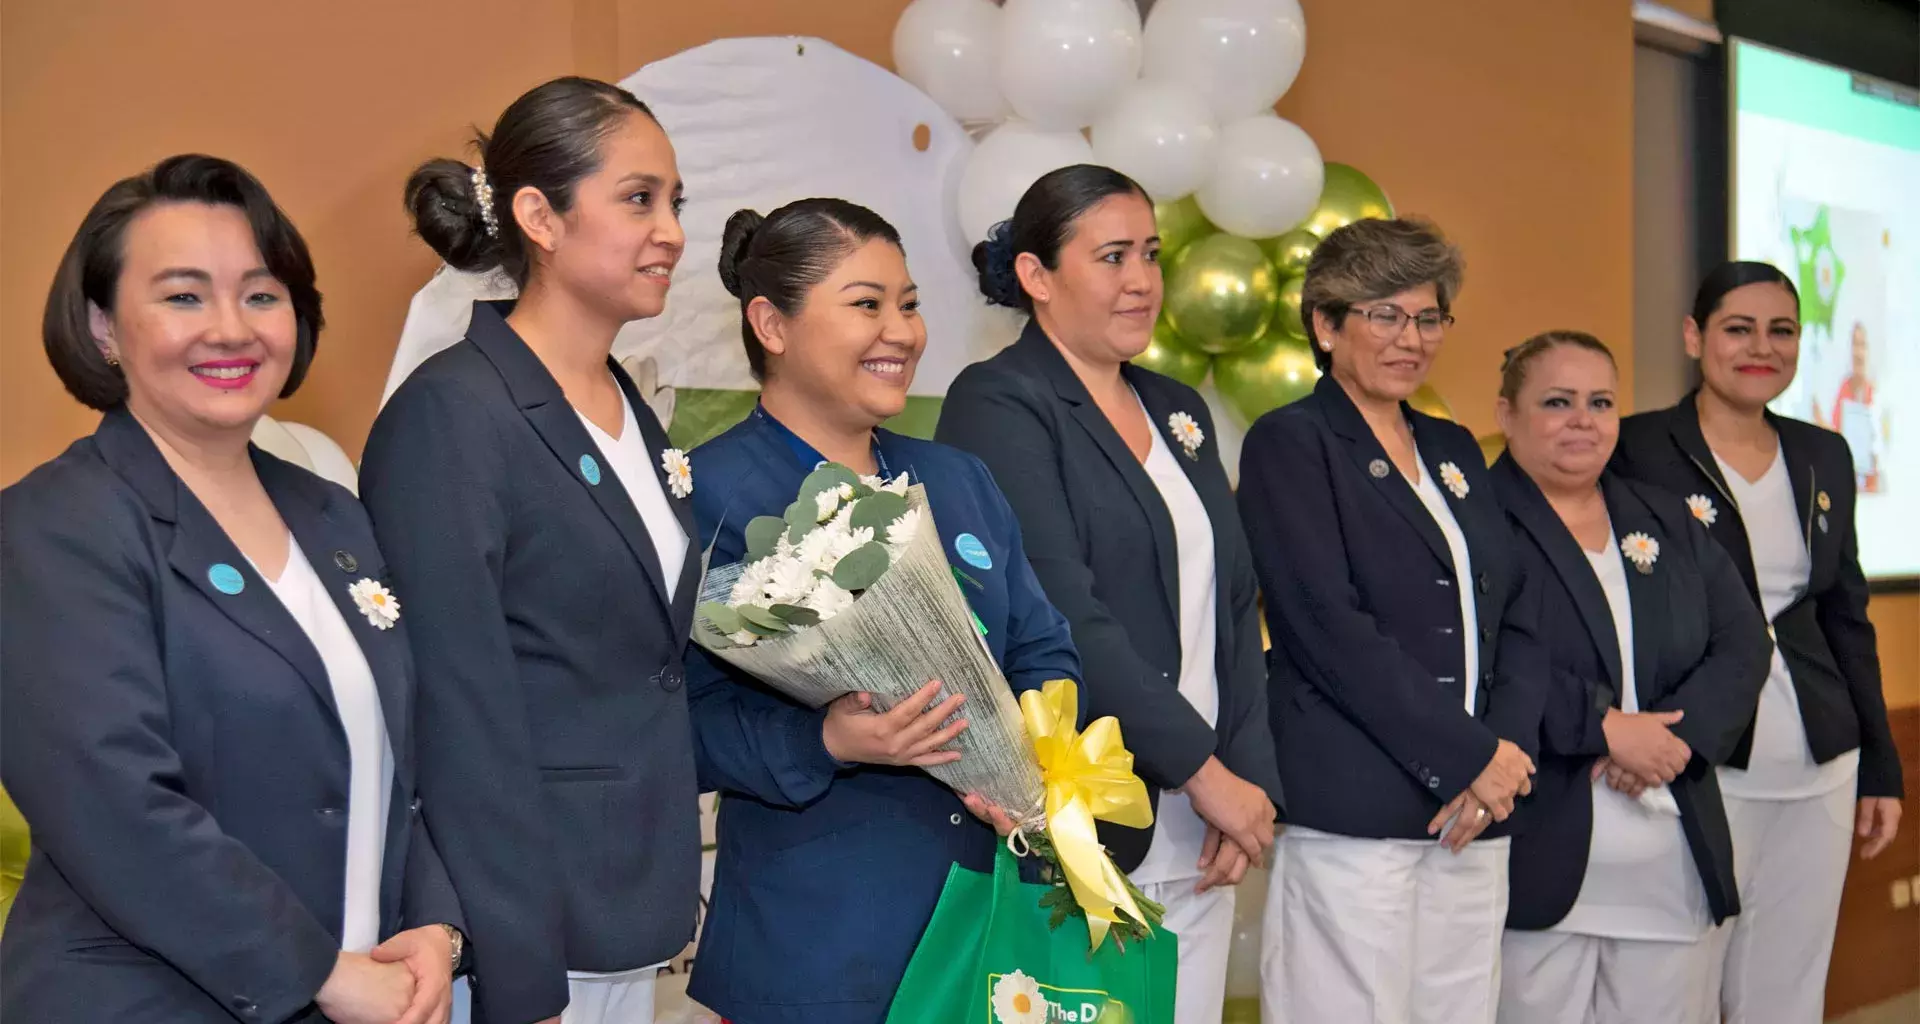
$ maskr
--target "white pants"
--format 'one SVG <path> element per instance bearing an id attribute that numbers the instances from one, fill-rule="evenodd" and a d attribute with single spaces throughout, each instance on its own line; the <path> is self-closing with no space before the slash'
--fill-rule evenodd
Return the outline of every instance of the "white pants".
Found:
<path id="1" fill-rule="evenodd" d="M 1164 927 L 1176 935 L 1178 952 L 1176 1024 L 1219 1024 L 1226 993 L 1226 977 L 1234 922 L 1235 888 L 1222 886 L 1197 895 L 1194 891 L 1197 878 L 1141 885 L 1144 895 L 1165 908 Z"/>
<path id="2" fill-rule="evenodd" d="M 1826 980 L 1851 846 L 1857 786 L 1852 781 L 1826 794 L 1799 800 L 1771 801 L 1724 798 L 1733 840 L 1741 913 L 1715 930 L 1708 941 L 1715 945 L 1714 964 L 1720 971 L 1720 1002 L 1725 1024 L 1818 1024 L 1823 1019 Z"/>
<path id="3" fill-rule="evenodd" d="M 569 978 L 569 1003 L 561 1015 L 562 1024 L 653 1024 L 657 970 L 648 971 L 611 978 Z M 469 1024 L 471 1017 L 471 995 L 468 981 L 465 977 L 455 980 L 452 1024 Z"/>
<path id="4" fill-rule="evenodd" d="M 1507 908 L 1509 839 L 1479 840 L 1457 855 L 1434 842 L 1357 839 L 1289 826 L 1277 840 L 1261 947 L 1262 1019 L 1285 1024 L 1494 1024 L 1500 986 L 1500 947 Z"/>
<path id="5" fill-rule="evenodd" d="M 1708 937 L 1692 942 L 1627 940 L 1549 931 L 1508 931 L 1503 941 L 1498 1024 L 1712 1024 L 1716 1019 L 1711 966 L 1712 946 Z"/>

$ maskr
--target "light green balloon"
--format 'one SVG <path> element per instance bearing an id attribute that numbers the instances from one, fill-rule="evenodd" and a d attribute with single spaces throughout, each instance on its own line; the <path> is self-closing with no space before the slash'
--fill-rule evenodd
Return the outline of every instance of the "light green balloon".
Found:
<path id="1" fill-rule="evenodd" d="M 1294 277 L 1283 282 L 1279 291 L 1274 329 L 1290 337 L 1305 341 L 1307 336 L 1303 320 L 1302 291 L 1304 278 Z"/>
<path id="2" fill-rule="evenodd" d="M 1313 252 L 1321 239 L 1305 229 L 1295 229 L 1277 237 L 1263 240 L 1259 243 L 1283 277 L 1298 277 L 1303 275 Z"/>
<path id="3" fill-rule="evenodd" d="M 1168 262 L 1191 244 L 1204 237 L 1218 233 L 1219 229 L 1204 216 L 1193 194 L 1177 200 L 1154 204 L 1157 229 L 1161 242 L 1162 263 Z"/>
<path id="4" fill-rule="evenodd" d="M 1226 234 L 1213 234 L 1194 243 L 1177 256 L 1166 274 L 1165 316 L 1179 336 L 1201 351 L 1217 354 L 1233 351 L 1265 335 L 1274 318 L 1280 292 L 1280 277 L 1258 245 L 1251 240 Z"/>
<path id="5" fill-rule="evenodd" d="M 1322 194 L 1314 210 L 1296 230 L 1304 230 L 1321 239 L 1340 227 L 1360 219 L 1390 219 L 1396 215 L 1384 191 L 1366 175 L 1349 165 L 1330 162 L 1325 164 L 1325 176 Z"/>
<path id="6" fill-rule="evenodd" d="M 1164 316 L 1155 325 L 1149 347 L 1132 359 L 1133 363 L 1175 379 L 1197 388 L 1205 380 L 1212 358 L 1182 341 Z"/>
<path id="7" fill-rule="evenodd" d="M 1448 403 L 1431 384 L 1423 384 L 1407 400 L 1408 404 L 1417 411 L 1430 416 L 1449 421 L 1455 421 L 1455 417 Z"/>
<path id="8" fill-rule="evenodd" d="M 1220 356 L 1215 360 L 1213 371 L 1215 386 L 1233 409 L 1249 424 L 1265 413 L 1311 393 L 1320 374 L 1306 340 L 1275 333 L 1241 350 Z"/>
<path id="9" fill-rule="evenodd" d="M 27 823 L 5 792 L 0 789 L 0 926 L 2 926 L 22 881 L 30 855 L 30 838 Z"/>

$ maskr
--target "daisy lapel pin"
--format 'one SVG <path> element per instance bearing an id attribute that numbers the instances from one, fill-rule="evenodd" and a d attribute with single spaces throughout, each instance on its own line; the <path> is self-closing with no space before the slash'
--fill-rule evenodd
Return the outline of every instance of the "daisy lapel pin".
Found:
<path id="1" fill-rule="evenodd" d="M 1456 500 L 1464 500 L 1470 491 L 1470 487 L 1463 473 L 1453 461 L 1448 461 L 1440 464 L 1438 468 L 1441 481 Z"/>
<path id="2" fill-rule="evenodd" d="M 1717 520 L 1717 510 L 1709 497 L 1703 494 L 1694 494 L 1686 497 L 1686 505 L 1690 513 L 1702 524 L 1709 527 L 1713 526 Z"/>
<path id="3" fill-rule="evenodd" d="M 1168 424 L 1173 435 L 1180 444 L 1186 456 L 1191 460 L 1197 460 L 1197 454 L 1205 441 L 1205 434 L 1193 417 L 1185 412 L 1175 412 L 1169 417 Z"/>
<path id="4" fill-rule="evenodd" d="M 1625 558 L 1630 561 L 1641 574 L 1650 574 L 1659 554 L 1659 543 L 1643 532 L 1633 532 L 1621 540 L 1620 547 Z"/>
<path id="5" fill-rule="evenodd" d="M 680 448 L 667 448 L 661 452 L 661 467 L 665 474 L 672 494 L 677 498 L 687 498 L 693 489 L 690 461 L 688 457 Z"/>
<path id="6" fill-rule="evenodd" d="M 349 590 L 357 608 L 376 629 L 385 630 L 392 628 L 400 616 L 400 604 L 387 587 L 370 578 L 363 578 L 350 585 Z"/>
<path id="7" fill-rule="evenodd" d="M 1821 489 L 1816 496 L 1816 505 L 1820 511 L 1816 518 L 1819 529 L 1824 534 L 1830 530 L 1826 513 L 1831 509 L 1831 501 L 1827 492 Z"/>

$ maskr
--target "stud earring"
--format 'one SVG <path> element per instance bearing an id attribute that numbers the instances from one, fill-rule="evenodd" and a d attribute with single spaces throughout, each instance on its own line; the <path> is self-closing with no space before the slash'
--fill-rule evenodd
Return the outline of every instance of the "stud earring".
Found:
<path id="1" fill-rule="evenodd" d="M 120 364 L 120 360 L 114 352 L 109 351 L 104 354 L 105 363 L 112 367 L 118 367 Z"/>

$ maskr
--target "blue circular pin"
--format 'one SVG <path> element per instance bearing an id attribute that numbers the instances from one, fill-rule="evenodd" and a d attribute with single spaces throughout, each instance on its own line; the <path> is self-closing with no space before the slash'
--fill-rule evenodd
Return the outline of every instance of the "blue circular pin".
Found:
<path id="1" fill-rule="evenodd" d="M 245 588 L 244 576 L 233 566 L 225 563 L 215 563 L 208 571 L 208 579 L 212 586 L 222 593 L 230 596 L 240 594 Z"/>
<path id="2" fill-rule="evenodd" d="M 583 454 L 579 460 L 580 471 L 584 479 L 591 485 L 597 486 L 601 481 L 601 470 L 596 460 L 589 454 Z"/>
<path id="3" fill-rule="evenodd" d="M 977 537 L 970 533 L 962 533 L 955 538 L 954 545 L 956 551 L 964 561 L 977 568 L 987 571 L 993 567 L 992 559 L 987 549 Z"/>

